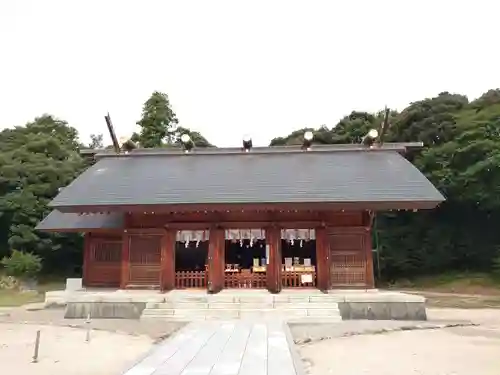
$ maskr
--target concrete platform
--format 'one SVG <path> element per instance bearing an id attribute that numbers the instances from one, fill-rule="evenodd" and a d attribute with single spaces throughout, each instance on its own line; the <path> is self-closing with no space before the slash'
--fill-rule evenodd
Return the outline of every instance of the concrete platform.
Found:
<path id="1" fill-rule="evenodd" d="M 132 290 L 94 290 L 67 292 L 66 291 L 50 292 L 46 294 L 45 306 L 66 306 L 66 318 L 85 318 L 89 315 L 94 318 L 122 318 L 126 319 L 155 318 L 178 320 L 240 319 L 246 316 L 251 318 L 266 317 L 279 318 L 291 321 L 310 320 L 333 321 L 355 319 L 390 320 L 426 320 L 425 297 L 398 292 L 377 290 L 333 290 L 328 293 L 323 293 L 318 290 L 284 290 L 278 294 L 271 294 L 264 290 L 232 290 L 228 289 L 216 294 L 209 294 L 202 290 L 176 290 L 164 293 L 158 291 Z"/>

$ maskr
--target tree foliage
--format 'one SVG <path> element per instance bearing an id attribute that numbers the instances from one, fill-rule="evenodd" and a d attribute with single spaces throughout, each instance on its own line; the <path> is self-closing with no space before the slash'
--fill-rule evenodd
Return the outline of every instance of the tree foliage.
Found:
<path id="1" fill-rule="evenodd" d="M 145 103 L 142 112 L 142 118 L 136 123 L 140 128 L 140 132 L 133 135 L 132 140 L 139 143 L 141 147 L 148 148 L 161 147 L 164 143 L 173 145 L 175 129 L 178 123 L 177 117 L 172 108 L 167 94 L 155 91 Z"/>
<path id="2" fill-rule="evenodd" d="M 0 259 L 9 256 L 13 249 L 26 253 L 32 253 L 43 260 L 43 272 L 59 272 L 68 274 L 77 271 L 81 267 L 83 242 L 81 234 L 50 234 L 34 231 L 35 226 L 51 211 L 47 206 L 60 189 L 67 185 L 86 168 L 94 163 L 92 159 L 82 157 L 78 151 L 82 148 L 93 148 L 98 149 L 104 147 L 102 134 L 92 134 L 89 145 L 80 144 L 77 131 L 65 122 L 50 115 L 44 115 L 25 125 L 0 131 Z M 178 122 L 176 115 L 172 110 L 166 94 L 155 92 L 145 103 L 142 116 L 138 123 L 141 128 L 140 133 L 134 135 L 144 147 L 165 147 L 178 145 L 180 134 L 188 133 L 197 147 L 208 147 L 213 146 L 199 132 L 176 126 Z"/>
<path id="3" fill-rule="evenodd" d="M 431 211 L 378 213 L 377 224 L 382 276 L 389 279 L 406 276 L 437 273 L 453 270 L 477 270 L 488 271 L 495 265 L 500 254 L 500 232 L 496 228 L 500 219 L 500 90 L 490 90 L 478 99 L 470 103 L 465 96 L 444 92 L 435 97 L 413 103 L 400 113 L 391 112 L 390 117 L 391 126 L 386 137 L 386 141 L 401 142 L 421 141 L 425 144 L 423 150 L 409 153 L 407 157 L 425 174 L 446 197 L 447 201 L 438 208 Z M 322 126 L 315 131 L 314 143 L 359 143 L 364 135 L 372 128 L 378 128 L 383 117 L 382 112 L 374 114 L 362 112 L 352 112 L 331 129 Z M 282 138 L 271 140 L 271 145 L 301 144 L 304 128 Z"/>
<path id="4" fill-rule="evenodd" d="M 196 147 L 214 147 L 207 139 L 198 132 L 182 126 L 178 126 L 179 122 L 176 115 L 173 111 L 167 94 L 155 91 L 143 106 L 142 117 L 137 123 L 141 129 L 139 133 L 132 134 L 132 141 L 138 143 L 140 147 L 146 148 L 163 147 L 181 146 L 180 136 L 184 134 L 188 134 Z"/>
<path id="5" fill-rule="evenodd" d="M 191 139 L 195 146 L 200 148 L 207 147 L 215 147 L 200 133 L 191 129 L 179 126 L 175 131 L 173 140 L 175 145 L 180 146 L 182 143 L 180 137 L 184 134 L 189 135 Z"/>
<path id="6" fill-rule="evenodd" d="M 91 141 L 89 145 L 89 148 L 94 149 L 100 149 L 104 147 L 103 139 L 104 137 L 102 133 L 98 134 L 91 134 L 90 137 Z"/>
<path id="7" fill-rule="evenodd" d="M 500 262 L 500 232 L 497 228 L 500 218 L 500 90 L 491 90 L 472 102 L 463 96 L 446 92 L 411 104 L 400 112 L 390 112 L 390 127 L 385 141 L 423 141 L 424 149 L 407 154 L 407 158 L 419 168 L 446 197 L 447 201 L 435 210 L 414 212 L 384 212 L 377 215 L 376 224 L 382 276 L 387 279 L 455 270 L 498 270 Z M 81 147 L 102 148 L 103 135 L 92 135 L 90 145 L 80 145 L 77 131 L 65 122 L 49 115 L 44 115 L 25 125 L 0 131 L 0 259 L 11 254 L 12 249 L 33 254 L 43 259 L 43 272 L 72 272 L 81 266 L 82 236 L 77 234 L 50 234 L 34 231 L 34 227 L 50 211 L 46 205 L 59 191 L 91 164 L 78 153 Z M 133 136 L 144 147 L 176 147 L 180 142 L 180 136 L 187 132 L 197 147 L 211 147 L 210 142 L 198 132 L 180 126 L 166 94 L 154 92 L 144 105 L 141 119 L 137 122 L 141 130 Z M 341 119 L 332 129 L 322 125 L 316 129 L 305 128 L 272 140 L 271 145 L 288 145 L 301 144 L 304 131 L 314 130 L 314 144 L 358 143 L 371 128 L 378 128 L 383 120 L 383 111 L 376 113 L 356 111 Z"/>
<path id="8" fill-rule="evenodd" d="M 58 192 L 59 188 L 66 186 L 84 169 L 84 162 L 79 153 L 80 144 L 78 142 L 77 131 L 65 122 L 48 115 L 44 115 L 27 124 L 26 126 L 3 130 L 0 135 L 0 255 L 4 256 L 9 254 L 10 249 L 32 252 L 44 258 L 48 264 L 47 270 L 62 269 L 67 265 L 78 264 L 77 260 L 81 253 L 81 235 L 49 235 L 33 231 L 36 224 L 49 212 L 47 205 Z M 65 252 L 60 251 L 63 247 Z"/>

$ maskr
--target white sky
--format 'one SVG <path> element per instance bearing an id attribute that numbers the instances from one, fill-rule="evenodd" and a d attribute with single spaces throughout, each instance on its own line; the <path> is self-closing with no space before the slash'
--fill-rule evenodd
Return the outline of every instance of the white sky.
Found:
<path id="1" fill-rule="evenodd" d="M 463 93 L 474 99 L 489 88 L 500 87 L 500 5 L 494 1 L 399 0 L 389 1 L 252 0 L 212 1 L 96 0 L 0 0 L 0 128 L 23 124 L 44 113 L 49 113 L 67 121 L 79 130 L 83 141 L 92 133 L 103 133 L 108 141 L 103 115 L 109 110 L 119 136 L 130 134 L 140 116 L 142 104 L 154 90 L 167 92 L 182 125 L 197 130 L 218 146 L 239 146 L 243 135 L 252 134 L 255 145 L 267 145 L 272 138 L 306 126 L 332 125 L 354 109 L 376 111 L 386 105 L 401 109 L 411 102 L 446 91 Z"/>

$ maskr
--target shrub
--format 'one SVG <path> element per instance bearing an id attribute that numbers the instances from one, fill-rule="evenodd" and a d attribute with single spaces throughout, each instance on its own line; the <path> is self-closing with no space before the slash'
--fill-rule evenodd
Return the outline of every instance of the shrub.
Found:
<path id="1" fill-rule="evenodd" d="M 13 250 L 10 257 L 4 257 L 1 262 L 5 269 L 7 275 L 15 277 L 21 279 L 26 279 L 35 278 L 40 271 L 42 266 L 41 258 L 31 253 L 27 253 L 15 250 Z"/>

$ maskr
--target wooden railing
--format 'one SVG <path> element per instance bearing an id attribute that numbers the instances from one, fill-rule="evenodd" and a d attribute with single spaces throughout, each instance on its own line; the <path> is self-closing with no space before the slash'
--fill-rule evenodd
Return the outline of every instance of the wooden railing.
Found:
<path id="1" fill-rule="evenodd" d="M 206 288 L 207 284 L 207 271 L 175 271 L 175 289 L 198 288 Z"/>
<path id="2" fill-rule="evenodd" d="M 266 277 L 266 272 L 260 272 L 258 273 L 244 272 L 244 270 L 241 272 L 225 272 L 225 288 L 266 288 L 267 284 Z"/>
<path id="3" fill-rule="evenodd" d="M 316 287 L 316 271 L 290 271 L 282 270 L 282 286 L 285 288 L 295 288 L 312 287 Z M 303 279 L 302 276 L 310 275 L 311 279 L 311 282 L 302 282 Z"/>

